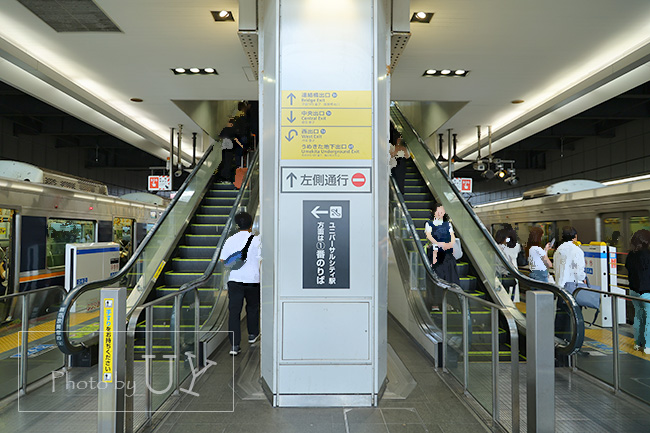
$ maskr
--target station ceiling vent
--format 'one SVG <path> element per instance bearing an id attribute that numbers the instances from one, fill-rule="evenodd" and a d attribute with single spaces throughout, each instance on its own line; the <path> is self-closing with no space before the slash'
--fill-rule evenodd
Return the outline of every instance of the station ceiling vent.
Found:
<path id="1" fill-rule="evenodd" d="M 28 9 L 57 32 L 122 32 L 113 21 L 91 0 L 17 0 Z"/>

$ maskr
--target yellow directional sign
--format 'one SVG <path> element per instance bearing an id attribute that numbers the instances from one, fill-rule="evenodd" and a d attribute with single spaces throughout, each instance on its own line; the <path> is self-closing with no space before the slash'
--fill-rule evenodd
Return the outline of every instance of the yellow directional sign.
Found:
<path id="1" fill-rule="evenodd" d="M 282 91 L 282 108 L 372 108 L 372 96 L 371 91 Z"/>
<path id="2" fill-rule="evenodd" d="M 281 159 L 371 159 L 372 155 L 371 151 L 372 131 L 371 127 L 329 127 L 325 128 L 311 127 L 282 127 L 281 148 Z"/>
<path id="3" fill-rule="evenodd" d="M 333 109 L 323 108 L 303 108 L 289 109 L 283 108 L 281 121 L 282 127 L 313 126 L 372 126 L 372 110 L 369 108 Z"/>
<path id="4" fill-rule="evenodd" d="M 281 130 L 281 159 L 372 159 L 372 91 L 302 91 L 282 91 Z"/>

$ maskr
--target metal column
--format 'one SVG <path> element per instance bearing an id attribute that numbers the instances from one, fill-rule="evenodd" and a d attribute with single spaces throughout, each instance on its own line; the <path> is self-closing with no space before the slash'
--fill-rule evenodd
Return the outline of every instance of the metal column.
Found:
<path id="1" fill-rule="evenodd" d="M 554 307 L 553 294 L 545 291 L 528 291 L 526 295 L 527 359 L 527 424 L 529 432 L 555 432 L 554 387 L 555 383 L 554 370 Z"/>

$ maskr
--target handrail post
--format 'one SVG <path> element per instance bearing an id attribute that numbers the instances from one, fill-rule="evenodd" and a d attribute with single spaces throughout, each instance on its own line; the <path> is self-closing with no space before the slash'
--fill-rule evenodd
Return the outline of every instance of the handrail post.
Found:
<path id="1" fill-rule="evenodd" d="M 28 337 L 29 329 L 29 299 L 30 295 L 26 294 L 23 298 L 22 306 L 21 339 L 20 364 L 19 376 L 20 374 L 20 384 L 19 395 L 25 395 L 27 386 L 27 370 L 28 348 L 29 341 Z"/>
<path id="2" fill-rule="evenodd" d="M 492 419 L 493 423 L 497 423 L 499 418 L 498 395 L 498 375 L 499 353 L 498 312 L 496 308 L 490 306 L 491 314 L 491 337 L 492 355 Z"/>
<path id="3" fill-rule="evenodd" d="M 174 395 L 179 395 L 180 380 L 180 331 L 181 309 L 182 296 L 174 296 L 174 307 L 173 305 L 175 319 L 173 322 L 173 333 L 174 337 L 172 340 L 174 344 L 173 350 L 175 367 L 173 373 L 173 379 Z"/>
<path id="4" fill-rule="evenodd" d="M 460 296 L 461 300 L 462 310 L 462 329 L 463 339 L 462 343 L 463 351 L 463 389 L 464 393 L 468 393 L 469 373 L 469 329 L 468 322 L 469 318 L 468 311 L 468 300 L 466 296 Z"/>
<path id="5" fill-rule="evenodd" d="M 153 353 L 153 321 L 152 306 L 148 306 L 145 310 L 145 355 L 145 363 L 151 364 L 145 370 L 146 374 L 148 375 L 146 383 L 153 384 L 153 361 L 152 357 Z M 147 386 L 145 392 L 145 401 L 147 420 L 148 426 L 151 422 L 152 418 L 152 396 L 151 387 Z"/>
<path id="6" fill-rule="evenodd" d="M 448 352 L 447 343 L 447 324 L 448 320 L 447 313 L 447 302 L 448 290 L 444 289 L 443 288 L 442 311 L 442 331 L 443 335 L 442 354 L 442 364 L 443 372 L 447 372 L 447 350 Z"/>
<path id="7" fill-rule="evenodd" d="M 519 433 L 520 429 L 520 374 L 518 360 L 519 340 L 516 326 L 513 319 L 512 322 L 508 321 L 510 331 L 511 353 L 511 381 L 512 425 L 512 433 Z"/>
<path id="8" fill-rule="evenodd" d="M 194 288 L 193 291 L 195 298 L 194 326 L 194 345 L 195 359 L 197 363 L 197 368 L 202 365 L 202 360 L 200 356 L 199 343 L 200 314 L 200 304 L 199 293 L 198 288 Z"/>
<path id="9" fill-rule="evenodd" d="M 612 334 L 613 364 L 613 378 L 614 392 L 618 394 L 620 387 L 619 368 L 619 349 L 618 326 L 617 298 L 614 294 L 610 294 L 611 305 L 613 326 L 612 328 L 613 336 Z"/>

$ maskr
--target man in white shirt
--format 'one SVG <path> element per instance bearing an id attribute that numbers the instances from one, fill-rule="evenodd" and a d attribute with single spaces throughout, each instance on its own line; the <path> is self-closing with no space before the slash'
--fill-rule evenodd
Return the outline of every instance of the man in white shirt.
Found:
<path id="1" fill-rule="evenodd" d="M 567 283 L 572 283 L 585 282 L 586 275 L 585 272 L 585 264 L 584 253 L 581 248 L 574 243 L 578 240 L 577 231 L 572 227 L 564 227 L 562 235 L 563 242 L 556 250 L 553 258 L 554 262 L 556 284 L 560 287 L 564 288 Z"/>
<path id="2" fill-rule="evenodd" d="M 230 270 L 228 281 L 229 315 L 229 326 L 231 347 L 230 354 L 235 355 L 240 354 L 241 333 L 240 318 L 244 300 L 246 300 L 246 317 L 249 343 L 254 343 L 259 339 L 260 333 L 259 327 L 260 307 L 260 270 L 261 246 L 260 238 L 251 234 L 253 222 L 251 215 L 245 212 L 240 212 L 235 217 L 235 222 L 240 230 L 228 238 L 223 245 L 220 255 L 222 261 L 234 253 L 244 249 L 250 236 L 252 236 L 244 265 L 240 268 Z"/>

